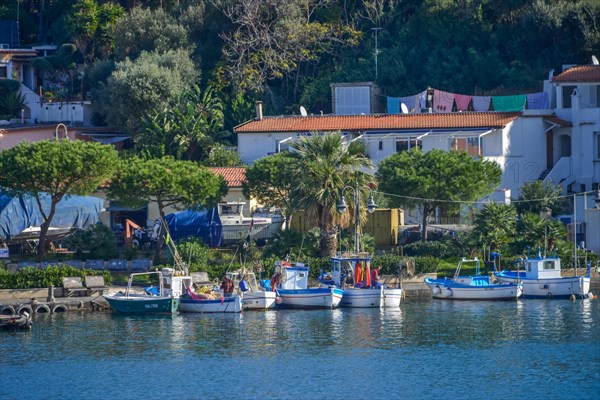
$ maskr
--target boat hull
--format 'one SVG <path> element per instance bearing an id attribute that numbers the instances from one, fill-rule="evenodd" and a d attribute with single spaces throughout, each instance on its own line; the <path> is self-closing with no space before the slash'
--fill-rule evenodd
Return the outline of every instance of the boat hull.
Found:
<path id="1" fill-rule="evenodd" d="M 188 297 L 181 297 L 179 304 L 179 309 L 181 312 L 200 313 L 240 313 L 242 310 L 242 301 L 240 296 L 233 296 L 229 297 L 226 297 L 222 299 L 211 300 L 207 299 L 195 300 Z"/>
<path id="2" fill-rule="evenodd" d="M 262 310 L 274 308 L 276 303 L 276 292 L 260 291 L 255 292 L 245 292 L 242 297 L 242 306 L 244 310 Z"/>
<path id="3" fill-rule="evenodd" d="M 523 284 L 523 297 L 528 298 L 559 299 L 568 299 L 573 295 L 580 297 L 586 297 L 590 291 L 590 277 L 581 277 L 567 277 L 543 279 L 535 279 L 519 278 L 519 282 Z M 494 275 L 499 282 L 508 283 L 515 283 L 517 280 L 516 276 L 504 276 L 501 272 Z"/>
<path id="4" fill-rule="evenodd" d="M 383 288 L 346 288 L 344 290 L 342 298 L 339 305 L 340 307 L 357 308 L 379 308 L 384 306 L 384 295 Z"/>
<path id="5" fill-rule="evenodd" d="M 132 294 L 128 296 L 117 294 L 108 294 L 103 296 L 108 302 L 114 311 L 120 313 L 152 314 L 155 313 L 172 313 L 176 312 L 179 303 L 179 299 L 168 296 L 153 296 L 137 294 Z"/>
<path id="6" fill-rule="evenodd" d="M 451 280 L 443 280 L 439 279 L 435 280 L 426 278 L 425 282 L 432 293 L 432 297 L 438 299 L 461 300 L 514 300 L 522 295 L 522 285 L 514 284 L 498 284 L 500 285 L 491 284 L 487 286 L 472 286 L 456 284 Z"/>
<path id="7" fill-rule="evenodd" d="M 384 288 L 384 307 L 389 308 L 397 308 L 400 306 L 402 295 L 402 288 Z"/>
<path id="8" fill-rule="evenodd" d="M 257 239 L 266 239 L 271 237 L 276 233 L 280 231 L 284 221 L 276 222 L 263 223 L 255 221 L 251 226 L 251 222 L 239 224 L 227 224 L 227 221 L 223 221 L 222 230 L 222 243 L 234 243 L 244 239 L 248 235 L 249 231 L 251 236 Z"/>
<path id="9" fill-rule="evenodd" d="M 277 292 L 279 298 L 278 305 L 282 307 L 299 308 L 336 308 L 340 303 L 344 295 L 344 291 L 340 289 L 331 287 L 332 288 L 288 289 L 278 289 Z"/>

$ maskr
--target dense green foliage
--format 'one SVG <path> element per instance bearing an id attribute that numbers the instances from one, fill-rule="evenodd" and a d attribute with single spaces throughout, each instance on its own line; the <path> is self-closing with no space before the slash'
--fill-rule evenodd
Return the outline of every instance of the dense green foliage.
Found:
<path id="1" fill-rule="evenodd" d="M 43 288 L 52 285 L 56 287 L 62 287 L 62 277 L 82 277 L 82 281 L 85 276 L 103 275 L 105 284 L 110 285 L 112 282 L 112 277 L 108 271 L 100 271 L 84 269 L 79 269 L 66 265 L 57 265 L 55 266 L 48 266 L 42 269 L 31 267 L 24 268 L 14 273 L 7 272 L 4 268 L 0 268 L 0 289 L 16 289 Z"/>
<path id="2" fill-rule="evenodd" d="M 68 237 L 65 241 L 65 245 L 70 249 L 75 251 L 78 258 L 101 259 L 106 260 L 118 257 L 118 250 L 115 235 L 111 228 L 102 224 L 95 224 L 84 230 L 79 230 Z"/>
<path id="3" fill-rule="evenodd" d="M 357 206 L 360 211 L 359 216 L 363 221 L 366 217 L 366 209 L 365 204 L 371 187 L 375 185 L 375 178 L 371 175 L 360 171 L 374 166 L 366 154 L 365 142 L 357 141 L 346 143 L 341 134 L 320 134 L 313 131 L 313 135 L 303 137 L 291 144 L 292 170 L 294 185 L 289 195 L 292 203 L 300 209 L 304 210 L 308 218 L 316 223 L 320 230 L 320 256 L 334 255 L 337 250 L 337 237 L 338 227 L 346 227 Z M 341 214 L 337 209 L 337 205 L 344 195 L 345 190 L 351 210 Z M 354 193 L 362 195 L 360 204 L 356 204 Z"/>
<path id="4" fill-rule="evenodd" d="M 180 161 L 168 156 L 160 158 L 146 160 L 136 157 L 124 160 L 113 178 L 109 192 L 109 197 L 131 204 L 153 202 L 157 204 L 160 217 L 164 221 L 166 208 L 180 204 L 191 208 L 200 206 L 209 207 L 216 205 L 228 191 L 227 186 L 222 176 L 217 176 L 207 168 L 203 167 L 192 161 Z M 160 235 L 157 242 L 155 256 L 156 260 L 160 260 L 162 244 L 164 237 Z"/>
<path id="5" fill-rule="evenodd" d="M 400 0 L 329 1 L 307 0 L 183 0 L 118 1 L 92 0 L 21 0 L 1 3 L 0 20 L 16 20 L 18 10 L 22 46 L 45 43 L 74 43 L 88 64 L 98 60 L 112 59 L 136 64 L 144 52 L 162 54 L 168 51 L 182 51 L 189 55 L 203 80 L 200 87 L 211 81 L 223 101 L 230 106 L 241 92 L 252 100 L 262 99 L 272 114 L 295 110 L 300 103 L 314 111 L 330 112 L 330 82 L 377 81 L 392 96 L 412 95 L 429 87 L 465 94 L 505 94 L 539 90 L 550 69 L 560 71 L 563 64 L 588 64 L 592 53 L 600 48 L 600 3 L 596 0 Z M 248 113 L 228 106 L 224 114 L 229 129 L 248 118 Z M 133 95 L 145 99 L 148 94 L 135 85 Z M 166 86 L 174 85 L 177 79 L 160 74 Z M 147 86 L 162 94 L 156 80 L 150 79 Z M 377 38 L 378 70 L 375 69 L 375 42 Z M 120 120 L 109 117 L 107 121 L 115 123 Z"/>
<path id="6" fill-rule="evenodd" d="M 0 152 L 0 188 L 11 194 L 20 195 L 30 194 L 36 198 L 43 218 L 38 245 L 38 254 L 43 255 L 46 250 L 46 234 L 54 216 L 56 204 L 62 200 L 64 196 L 71 194 L 86 195 L 93 193 L 99 186 L 112 176 L 117 164 L 118 156 L 116 150 L 110 146 L 105 146 L 95 142 L 74 141 L 68 140 L 56 141 L 45 140 L 32 143 L 23 142 L 12 148 Z M 41 205 L 40 196 L 49 195 L 51 199 L 50 209 L 46 210 Z"/>
<path id="7" fill-rule="evenodd" d="M 473 201 L 491 193 L 500 183 L 502 172 L 500 165 L 482 158 L 476 159 L 464 152 L 446 151 L 434 149 L 425 153 L 417 146 L 408 151 L 395 154 L 386 158 L 380 163 L 377 175 L 380 182 L 380 190 L 385 193 L 390 194 L 390 202 L 395 205 L 402 206 L 412 206 L 417 205 L 421 207 L 423 216 L 423 240 L 427 241 L 427 220 L 438 206 L 447 211 L 457 210 L 461 201 Z"/>

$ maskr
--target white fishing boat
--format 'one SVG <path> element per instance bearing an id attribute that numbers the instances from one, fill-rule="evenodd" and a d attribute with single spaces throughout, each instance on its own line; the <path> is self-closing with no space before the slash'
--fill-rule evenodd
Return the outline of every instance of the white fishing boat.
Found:
<path id="1" fill-rule="evenodd" d="M 257 215 L 250 217 L 244 216 L 243 209 L 246 202 L 227 202 L 218 204 L 218 211 L 222 226 L 222 241 L 224 244 L 238 242 L 244 239 L 249 234 L 254 240 L 264 240 L 273 236 L 276 232 L 280 231 L 284 221 L 284 218 L 275 218 Z"/>
<path id="2" fill-rule="evenodd" d="M 233 281 L 235 287 L 237 287 L 242 298 L 242 306 L 244 310 L 264 310 L 274 308 L 276 301 L 276 292 L 266 290 L 257 284 L 255 273 L 243 270 L 238 270 L 236 271 L 226 273 L 226 276 Z"/>
<path id="3" fill-rule="evenodd" d="M 344 291 L 343 297 L 340 303 L 340 307 L 364 308 L 369 307 L 399 307 L 401 300 L 402 292 L 402 288 L 396 288 L 386 287 L 378 282 L 371 282 L 371 256 L 367 253 L 353 253 L 349 254 L 339 254 L 330 258 L 331 264 L 331 272 L 321 274 L 319 280 L 322 286 L 334 285 Z"/>
<path id="4" fill-rule="evenodd" d="M 454 277 L 451 279 L 446 278 L 442 279 L 437 279 L 425 278 L 425 283 L 430 290 L 434 298 L 457 300 L 514 300 L 521 296 L 523 287 L 522 283 L 509 283 L 497 284 L 491 283 L 489 276 L 485 276 L 479 275 L 480 268 L 480 263 L 478 259 L 468 260 L 463 258 L 458 264 Z M 474 262 L 476 266 L 476 276 L 460 276 L 460 271 L 463 264 L 468 262 Z"/>
<path id="5" fill-rule="evenodd" d="M 271 287 L 276 287 L 277 299 L 277 304 L 282 307 L 301 308 L 337 308 L 343 298 L 344 291 L 334 286 L 309 288 L 308 283 L 309 268 L 300 262 L 293 265 L 287 261 L 278 261 L 275 265 L 275 274 L 271 282 Z"/>
<path id="6" fill-rule="evenodd" d="M 538 256 L 534 258 L 526 258 L 522 260 L 523 270 L 511 271 L 497 271 L 494 262 L 494 276 L 498 281 L 507 283 L 520 282 L 523 284 L 523 297 L 528 298 L 561 299 L 568 299 L 573 296 L 582 298 L 587 297 L 590 292 L 590 265 L 585 276 L 573 276 L 565 277 L 561 276 L 561 262 L 559 257 L 542 257 L 539 251 Z"/>

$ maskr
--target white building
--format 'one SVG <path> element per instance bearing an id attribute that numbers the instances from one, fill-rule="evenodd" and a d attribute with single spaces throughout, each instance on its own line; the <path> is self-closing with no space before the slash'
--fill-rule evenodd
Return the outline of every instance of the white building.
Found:
<path id="1" fill-rule="evenodd" d="M 368 156 L 376 163 L 388 156 L 418 146 L 427 151 L 435 148 L 446 150 L 456 149 L 497 162 L 501 166 L 503 173 L 496 201 L 504 201 L 503 193 L 509 193 L 514 198 L 518 197 L 523 184 L 541 179 L 562 185 L 565 195 L 597 190 L 600 180 L 600 65 L 573 66 L 543 84 L 550 101 L 550 109 L 513 112 L 481 112 L 390 114 L 304 116 L 263 116 L 261 107 L 257 107 L 257 117 L 236 127 L 235 131 L 238 135 L 238 147 L 242 161 L 250 164 L 260 158 L 286 149 L 293 140 L 314 131 L 332 132 L 340 131 L 350 140 L 362 140 L 366 142 Z M 576 218 L 578 223 L 584 222 L 584 209 L 594 207 L 594 195 L 576 196 Z M 592 235 L 592 241 L 588 238 L 587 247 L 600 252 L 600 238 Z M 372 92 L 363 90 L 366 94 L 361 104 L 369 101 Z"/>
<path id="2" fill-rule="evenodd" d="M 341 131 L 349 140 L 356 139 L 366 141 L 368 156 L 376 163 L 393 154 L 417 146 L 426 151 L 436 148 L 446 150 L 464 150 L 475 156 L 482 156 L 499 164 L 503 171 L 501 189 L 510 190 L 513 196 L 518 196 L 520 188 L 525 182 L 537 180 L 545 170 L 553 166 L 553 160 L 549 160 L 545 146 L 547 132 L 568 128 L 570 124 L 548 112 L 531 115 L 521 112 L 492 112 L 472 113 L 359 115 L 345 116 L 336 115 L 297 117 L 267 117 L 257 118 L 236 127 L 240 155 L 243 162 L 251 163 L 258 159 L 285 149 L 293 139 L 314 131 Z"/>

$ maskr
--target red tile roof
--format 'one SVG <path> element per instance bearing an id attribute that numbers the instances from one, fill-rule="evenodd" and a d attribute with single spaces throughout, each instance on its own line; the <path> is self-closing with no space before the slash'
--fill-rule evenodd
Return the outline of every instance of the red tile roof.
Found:
<path id="1" fill-rule="evenodd" d="M 555 116 L 547 116 L 549 117 L 544 117 L 544 120 L 551 123 L 558 125 L 561 127 L 570 127 L 572 126 L 571 122 L 564 120 Z"/>
<path id="2" fill-rule="evenodd" d="M 227 183 L 228 187 L 241 187 L 242 182 L 245 180 L 245 167 L 209 167 L 210 170 L 217 175 L 222 175 Z"/>
<path id="3" fill-rule="evenodd" d="M 552 82 L 556 83 L 595 82 L 600 82 L 600 65 L 586 65 L 582 66 L 575 66 L 570 68 L 558 75 L 553 77 Z"/>
<path id="4" fill-rule="evenodd" d="M 339 115 L 315 116 L 300 117 L 296 116 L 266 117 L 260 120 L 255 119 L 244 123 L 235 128 L 235 133 L 276 132 L 289 132 L 330 131 L 340 130 L 345 131 L 421 129 L 468 128 L 490 127 L 497 128 L 502 128 L 522 115 L 520 112 L 464 112 L 466 113 L 422 114 L 400 114 L 366 115 L 343 116 Z"/>

